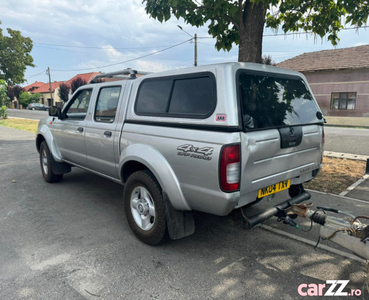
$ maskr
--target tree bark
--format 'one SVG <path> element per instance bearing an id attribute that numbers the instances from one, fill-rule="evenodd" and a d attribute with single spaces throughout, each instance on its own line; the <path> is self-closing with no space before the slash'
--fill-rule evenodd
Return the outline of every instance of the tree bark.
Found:
<path id="1" fill-rule="evenodd" d="M 264 31 L 265 18 L 267 9 L 264 6 L 262 2 L 255 4 L 252 3 L 248 0 L 246 2 L 244 9 L 244 13 L 240 17 L 241 19 L 239 23 L 240 24 L 239 33 L 240 37 L 239 44 L 239 55 L 238 62 L 248 62 L 261 63 L 262 51 L 263 29 Z"/>

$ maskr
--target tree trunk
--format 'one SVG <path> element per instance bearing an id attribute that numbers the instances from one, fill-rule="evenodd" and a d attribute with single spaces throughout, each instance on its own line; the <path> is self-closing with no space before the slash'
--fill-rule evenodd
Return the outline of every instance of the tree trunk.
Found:
<path id="1" fill-rule="evenodd" d="M 240 22 L 239 35 L 240 35 L 239 48 L 239 55 L 238 62 L 248 62 L 261 63 L 262 51 L 262 45 L 264 25 L 265 23 L 266 9 L 261 1 L 257 4 L 250 3 L 250 0 L 247 0 L 245 5 L 243 17 L 242 15 Z"/>

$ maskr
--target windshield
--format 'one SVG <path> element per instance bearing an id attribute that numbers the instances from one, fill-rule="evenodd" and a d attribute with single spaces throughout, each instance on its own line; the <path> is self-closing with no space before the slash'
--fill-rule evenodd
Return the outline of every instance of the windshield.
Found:
<path id="1" fill-rule="evenodd" d="M 239 87 L 243 120 L 245 130 L 250 130 L 271 128 L 316 123 L 323 123 L 323 119 L 316 102 L 306 86 L 303 80 L 298 77 L 284 77 L 269 75 L 257 75 L 244 72 L 239 72 Z"/>

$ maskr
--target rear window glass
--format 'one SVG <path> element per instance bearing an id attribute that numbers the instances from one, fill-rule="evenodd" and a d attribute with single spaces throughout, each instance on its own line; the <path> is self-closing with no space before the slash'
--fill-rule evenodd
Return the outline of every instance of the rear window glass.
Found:
<path id="1" fill-rule="evenodd" d="M 135 108 L 136 113 L 140 115 L 154 115 L 166 117 L 204 118 L 208 116 L 214 111 L 216 103 L 216 98 L 215 81 L 213 77 L 209 76 L 199 76 L 190 78 L 176 77 L 170 77 L 162 79 L 144 80 L 140 87 Z"/>
<path id="2" fill-rule="evenodd" d="M 316 123 L 322 123 L 324 120 L 318 118 L 317 113 L 319 109 L 313 97 L 306 86 L 303 80 L 297 77 L 286 77 L 258 75 L 251 74 L 244 72 L 240 72 L 238 81 L 241 101 L 243 121 L 245 130 L 261 129 L 297 125 Z"/>

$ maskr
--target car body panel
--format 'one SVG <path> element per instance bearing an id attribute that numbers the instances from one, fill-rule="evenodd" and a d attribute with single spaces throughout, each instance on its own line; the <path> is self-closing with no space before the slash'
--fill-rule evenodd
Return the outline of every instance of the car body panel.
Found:
<path id="1" fill-rule="evenodd" d="M 51 150 L 57 159 L 78 165 L 110 179 L 124 183 L 124 167 L 131 162 L 135 162 L 151 170 L 176 210 L 196 210 L 219 215 L 226 215 L 235 208 L 249 204 L 257 200 L 258 190 L 285 180 L 291 180 L 292 185 L 298 184 L 311 180 L 317 173 L 321 167 L 323 148 L 322 140 L 323 130 L 323 120 L 318 124 L 301 124 L 301 141 L 297 146 L 282 148 L 282 136 L 278 127 L 251 131 L 244 130 L 236 74 L 241 69 L 267 76 L 271 74 L 299 77 L 307 84 L 304 76 L 297 72 L 264 65 L 241 63 L 227 63 L 179 70 L 175 70 L 142 76 L 132 80 L 91 84 L 83 87 L 94 89 L 86 118 L 81 121 L 54 119 L 51 125 L 43 121 L 39 127 L 38 134 L 45 135 L 48 143 L 55 143 Z M 197 73 L 210 74 L 215 78 L 216 92 L 216 107 L 210 115 L 203 118 L 194 118 L 183 116 L 170 117 L 150 115 L 140 115 L 135 112 L 135 105 L 141 84 L 149 80 L 179 76 L 189 77 Z M 220 186 L 220 158 L 224 145 L 239 144 L 241 156 L 240 169 L 240 189 L 232 192 L 223 192 Z M 94 111 L 99 88 L 117 85 L 122 87 L 116 116 L 113 123 L 99 123 L 94 120 Z M 103 135 L 107 131 L 112 133 L 110 137 Z M 83 133 L 77 131 L 78 127 L 83 127 Z"/>

